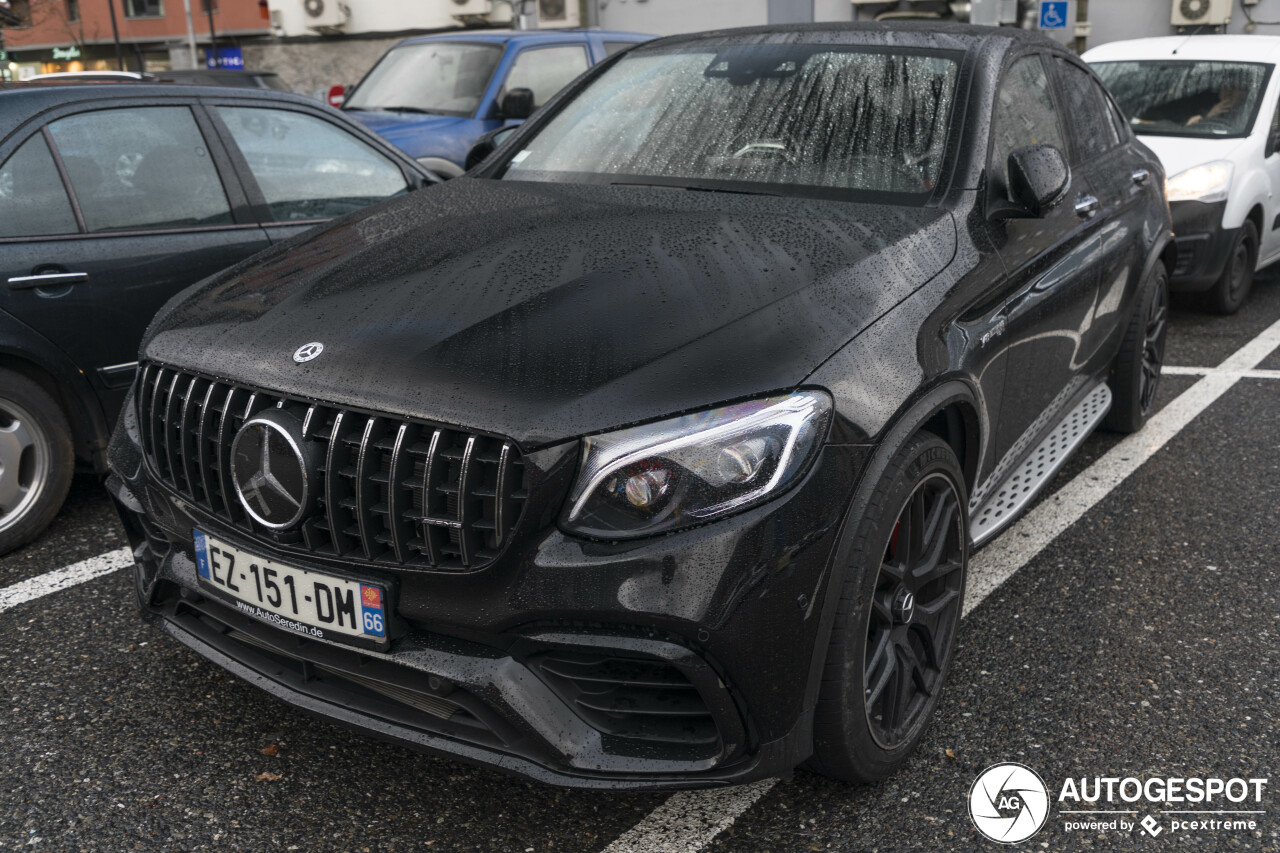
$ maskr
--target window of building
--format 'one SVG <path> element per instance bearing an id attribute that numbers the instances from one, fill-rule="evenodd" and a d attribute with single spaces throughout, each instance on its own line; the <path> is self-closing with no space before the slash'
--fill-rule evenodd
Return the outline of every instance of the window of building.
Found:
<path id="1" fill-rule="evenodd" d="M 124 0 L 126 18 L 161 17 L 165 15 L 162 0 Z"/>
<path id="2" fill-rule="evenodd" d="M 80 20 L 79 0 L 66 0 L 66 8 L 68 20 L 72 22 L 76 22 Z"/>

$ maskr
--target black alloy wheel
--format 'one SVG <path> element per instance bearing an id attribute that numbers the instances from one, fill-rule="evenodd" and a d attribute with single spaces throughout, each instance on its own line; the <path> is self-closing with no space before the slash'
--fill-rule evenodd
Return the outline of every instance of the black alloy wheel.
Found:
<path id="1" fill-rule="evenodd" d="M 1142 353 L 1139 398 L 1144 417 L 1151 413 L 1159 387 L 1162 369 L 1169 314 L 1169 297 L 1167 283 L 1161 281 L 1156 287 L 1147 309 Z"/>
<path id="2" fill-rule="evenodd" d="M 1155 409 L 1164 356 L 1170 308 L 1169 275 L 1163 264 L 1158 262 L 1144 281 L 1108 380 L 1112 395 L 1112 403 L 1104 422 L 1106 429 L 1127 434 L 1141 429 Z"/>
<path id="3" fill-rule="evenodd" d="M 850 507 L 851 521 L 835 557 L 843 575 L 814 718 L 814 752 L 805 765 L 816 772 L 850 782 L 871 783 L 892 775 L 904 765 L 924 733 L 937 706 L 950 664 L 961 617 L 969 544 L 966 484 L 961 466 L 952 447 L 934 434 L 918 433 L 897 449 Z"/>
<path id="4" fill-rule="evenodd" d="M 891 751 L 911 739 L 932 696 L 938 691 L 961 613 L 965 550 L 957 518 L 961 505 L 954 485 L 944 475 L 936 474 L 919 483 L 901 511 L 890 539 L 869 606 L 868 627 L 863 679 L 866 716 L 871 735 L 882 748 Z"/>

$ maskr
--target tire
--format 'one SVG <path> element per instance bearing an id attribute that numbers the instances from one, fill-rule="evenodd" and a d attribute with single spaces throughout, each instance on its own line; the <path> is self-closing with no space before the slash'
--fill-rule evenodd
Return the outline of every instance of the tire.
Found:
<path id="1" fill-rule="evenodd" d="M 1108 380 L 1113 395 L 1112 404 L 1103 425 L 1107 430 L 1128 434 L 1140 430 L 1152 413 L 1161 376 L 1167 331 L 1170 299 L 1168 273 L 1162 263 L 1157 263 L 1145 282 Z"/>
<path id="2" fill-rule="evenodd" d="M 59 511 L 69 489 L 74 469 L 74 455 L 68 422 L 60 407 L 50 394 L 26 376 L 0 368 L 0 554 L 5 554 L 31 541 L 45 529 Z"/>
<path id="3" fill-rule="evenodd" d="M 1210 290 L 1203 295 L 1203 306 L 1213 312 L 1225 315 L 1236 314 L 1247 298 L 1252 286 L 1258 251 L 1259 239 L 1256 227 L 1251 220 L 1246 220 L 1235 236 L 1223 274 Z"/>
<path id="4" fill-rule="evenodd" d="M 886 778 L 902 767 L 923 735 L 937 705 L 950 664 L 961 613 L 968 556 L 967 495 L 961 467 L 951 447 L 934 435 L 921 433 L 911 438 L 895 453 L 871 493 L 861 519 L 857 521 L 849 560 L 836 569 L 844 572 L 814 720 L 814 753 L 805 766 L 821 774 L 849 782 L 870 783 Z M 912 654 L 915 661 L 907 679 L 901 676 Z M 931 533 L 935 555 L 923 546 Z M 908 570 L 918 556 L 924 559 L 915 572 Z M 934 555 L 934 577 L 924 570 Z M 915 593 L 915 603 L 903 600 L 906 590 Z M 915 529 L 924 534 L 912 546 Z M 900 708 L 896 719 L 891 705 Z"/>

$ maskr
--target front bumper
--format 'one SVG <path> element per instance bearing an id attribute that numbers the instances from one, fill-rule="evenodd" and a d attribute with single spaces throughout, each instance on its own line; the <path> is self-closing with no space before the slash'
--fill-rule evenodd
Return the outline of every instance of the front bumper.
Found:
<path id="1" fill-rule="evenodd" d="M 1238 229 L 1225 229 L 1222 224 L 1227 202 L 1204 203 L 1195 201 L 1179 201 L 1170 204 L 1177 256 L 1171 280 L 1171 289 L 1178 291 L 1204 291 L 1213 286 L 1221 277 Z"/>
<path id="2" fill-rule="evenodd" d="M 193 558 L 192 529 L 200 528 L 243 548 L 288 564 L 341 572 L 342 567 L 275 552 L 269 543 L 248 537 L 156 483 L 146 472 L 128 404 L 111 447 L 112 476 L 108 483 L 135 552 L 137 588 L 144 618 L 222 667 L 301 709 L 412 747 L 558 784 L 581 787 L 665 788 L 735 784 L 778 774 L 803 761 L 811 752 L 811 714 L 827 636 L 819 625 L 838 528 L 867 448 L 829 445 L 802 485 L 769 504 L 704 527 L 639 542 L 610 544 L 578 540 L 555 529 L 552 510 L 536 533 L 517 540 L 490 567 L 467 575 L 408 571 L 378 575 L 398 590 L 395 600 L 404 630 L 383 653 L 293 634 L 255 620 L 201 590 Z"/>

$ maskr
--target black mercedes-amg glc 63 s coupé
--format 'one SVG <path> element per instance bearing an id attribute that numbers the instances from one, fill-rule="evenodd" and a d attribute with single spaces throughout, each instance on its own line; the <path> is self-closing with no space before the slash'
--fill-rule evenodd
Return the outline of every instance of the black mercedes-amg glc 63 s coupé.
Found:
<path id="1" fill-rule="evenodd" d="M 969 554 L 1017 515 L 1094 426 L 1138 430 L 1152 408 L 1164 346 L 1171 230 L 1159 162 L 1134 136 L 1097 78 L 1065 49 L 1016 29 L 854 25 L 730 31 L 657 40 L 616 56 L 571 85 L 464 177 L 345 217 L 204 281 L 162 308 L 142 344 L 142 368 L 110 449 L 111 486 L 137 555 L 136 589 L 146 618 L 202 655 L 295 706 L 405 744 L 566 785 L 651 788 L 737 783 L 806 765 L 844 780 L 879 780 L 903 764 L 937 709 L 960 622 Z"/>

